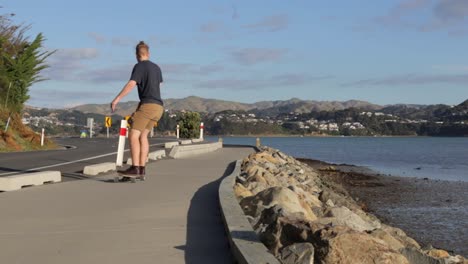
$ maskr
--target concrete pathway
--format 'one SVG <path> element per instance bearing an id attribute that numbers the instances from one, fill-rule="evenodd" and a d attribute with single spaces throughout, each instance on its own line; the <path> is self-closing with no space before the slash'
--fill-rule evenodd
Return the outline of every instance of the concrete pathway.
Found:
<path id="1" fill-rule="evenodd" d="M 30 188 L 14 192 L 0 193 L 0 262 L 13 264 L 32 263 L 45 264 L 62 263 L 127 263 L 232 263 L 224 231 L 218 205 L 218 188 L 220 180 L 223 176 L 229 175 L 233 168 L 233 161 L 243 158 L 254 150 L 249 148 L 224 148 L 215 152 L 188 159 L 172 160 L 163 160 L 148 164 L 146 181 L 134 183 L 114 183 L 105 181 L 114 175 L 103 176 L 92 180 L 83 180 Z"/>

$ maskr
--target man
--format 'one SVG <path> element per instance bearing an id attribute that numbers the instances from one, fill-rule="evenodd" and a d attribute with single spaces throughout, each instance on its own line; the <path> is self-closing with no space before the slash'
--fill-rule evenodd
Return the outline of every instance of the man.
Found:
<path id="1" fill-rule="evenodd" d="M 138 62 L 134 67 L 130 79 L 121 91 L 111 103 L 111 110 L 114 112 L 119 101 L 131 91 L 137 85 L 140 102 L 136 110 L 132 115 L 129 121 L 131 128 L 129 135 L 132 161 L 132 166 L 126 170 L 118 171 L 122 176 L 139 177 L 145 176 L 145 165 L 149 150 L 148 136 L 155 123 L 159 121 L 164 111 L 163 104 L 160 94 L 160 87 L 163 81 L 161 70 L 159 66 L 149 60 L 150 55 L 149 50 L 149 46 L 141 41 L 136 47 L 136 57 Z"/>

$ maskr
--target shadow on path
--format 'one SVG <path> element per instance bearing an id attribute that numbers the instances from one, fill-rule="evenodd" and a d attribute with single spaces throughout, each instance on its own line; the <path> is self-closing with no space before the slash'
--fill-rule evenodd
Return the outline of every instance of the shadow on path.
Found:
<path id="1" fill-rule="evenodd" d="M 221 180 L 232 172 L 236 162 L 229 164 L 222 177 L 219 179 L 201 187 L 193 196 L 188 213 L 187 228 L 186 245 L 175 247 L 185 251 L 185 262 L 188 264 L 204 264 L 235 263 L 230 252 L 228 240 L 225 231 L 220 211 L 218 191 Z"/>

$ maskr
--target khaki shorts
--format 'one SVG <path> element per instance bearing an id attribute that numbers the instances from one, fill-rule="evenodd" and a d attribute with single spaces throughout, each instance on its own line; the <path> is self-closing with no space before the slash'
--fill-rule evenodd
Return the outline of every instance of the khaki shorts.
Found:
<path id="1" fill-rule="evenodd" d="M 149 103 L 144 104 L 139 104 L 136 110 L 132 115 L 129 121 L 131 128 L 143 132 L 144 129 L 151 130 L 154 126 L 160 119 L 162 115 L 164 110 L 163 106 L 157 104 Z"/>

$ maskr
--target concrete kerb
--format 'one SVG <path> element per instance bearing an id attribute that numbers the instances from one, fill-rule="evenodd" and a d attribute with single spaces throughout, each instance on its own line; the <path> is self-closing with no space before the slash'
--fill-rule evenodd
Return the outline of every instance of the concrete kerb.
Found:
<path id="1" fill-rule="evenodd" d="M 181 145 L 185 145 L 192 144 L 192 140 L 188 139 L 189 140 L 181 140 L 179 141 Z"/>
<path id="2" fill-rule="evenodd" d="M 100 173 L 104 173 L 110 171 L 115 171 L 116 169 L 116 164 L 112 162 L 105 162 L 107 163 L 102 163 L 91 165 L 85 166 L 83 170 L 83 174 L 86 175 L 95 176 L 99 174 Z"/>
<path id="3" fill-rule="evenodd" d="M 42 185 L 46 183 L 54 183 L 61 182 L 61 171 L 41 171 L 43 172 L 27 173 L 19 174 L 0 178 L 0 191 L 11 191 L 18 190 L 24 187 L 29 186 L 37 186 Z"/>
<path id="4" fill-rule="evenodd" d="M 259 241 L 257 234 L 253 230 L 235 196 L 233 187 L 235 183 L 236 177 L 240 174 L 241 160 L 237 160 L 234 171 L 221 182 L 219 189 L 219 198 L 222 217 L 231 248 L 231 252 L 239 264 L 280 264 L 280 262 L 271 254 L 263 243 Z"/>
<path id="5" fill-rule="evenodd" d="M 179 144 L 179 142 L 177 141 L 175 142 L 166 142 L 165 144 L 165 148 L 168 149 L 172 148 L 172 147 L 180 145 Z"/>
<path id="6" fill-rule="evenodd" d="M 151 160 L 156 160 L 164 158 L 166 155 L 166 151 L 164 150 L 157 150 L 159 151 L 150 152 L 148 155 L 147 162 Z M 128 158 L 126 164 L 128 165 L 132 165 L 132 158 Z"/>
<path id="7" fill-rule="evenodd" d="M 157 151 L 156 151 L 149 153 L 148 158 L 151 160 L 156 160 L 161 159 L 165 157 L 166 157 L 166 151 L 164 150 L 159 150 Z"/>
<path id="8" fill-rule="evenodd" d="M 95 176 L 101 173 L 103 173 L 116 170 L 116 164 L 112 162 L 105 162 L 107 163 L 102 163 L 91 165 L 85 166 L 83 170 L 83 174 L 89 176 Z M 147 162 L 150 160 L 157 160 L 166 157 L 166 151 L 164 150 L 159 150 L 155 151 L 148 154 L 148 157 Z M 132 159 L 128 157 L 126 164 L 128 165 L 132 165 Z"/>
<path id="9" fill-rule="evenodd" d="M 174 146 L 170 151 L 167 156 L 174 159 L 181 158 L 182 158 L 194 156 L 200 154 L 211 152 L 216 150 L 222 148 L 222 143 L 220 142 L 217 142 L 213 143 L 202 144 L 192 145 L 188 145 Z"/>

